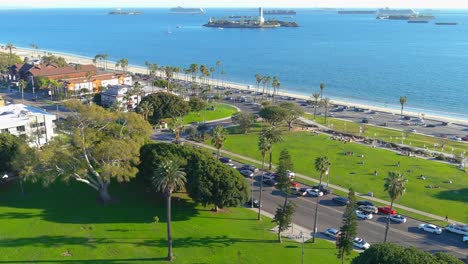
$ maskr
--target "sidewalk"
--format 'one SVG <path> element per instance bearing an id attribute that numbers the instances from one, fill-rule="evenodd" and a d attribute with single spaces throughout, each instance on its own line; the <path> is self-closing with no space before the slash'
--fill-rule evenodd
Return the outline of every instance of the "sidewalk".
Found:
<path id="1" fill-rule="evenodd" d="M 394 208 L 398 208 L 414 213 L 434 219 L 442 221 L 445 221 L 445 217 L 440 216 L 432 214 L 415 209 L 411 208 L 399 204 L 393 203 Z M 221 150 L 221 154 L 222 153 L 248 161 L 254 164 L 260 165 L 262 162 L 248 157 L 246 157 L 232 152 Z M 388 201 L 373 197 L 367 196 L 367 194 L 356 193 L 357 196 L 366 196 L 366 199 L 387 205 L 390 205 L 390 202 Z M 319 184 L 319 180 L 310 177 L 302 174 L 296 173 L 296 177 L 308 180 Z M 216 150 L 216 148 L 200 143 L 190 141 L 186 143 L 188 143 L 202 147 L 212 150 Z M 347 193 L 348 189 L 338 186 L 330 184 L 329 186 L 333 189 L 341 191 Z M 463 225 L 464 223 L 452 220 L 449 220 L 449 223 L 458 224 Z M 272 167 L 275 168 L 275 166 Z"/>

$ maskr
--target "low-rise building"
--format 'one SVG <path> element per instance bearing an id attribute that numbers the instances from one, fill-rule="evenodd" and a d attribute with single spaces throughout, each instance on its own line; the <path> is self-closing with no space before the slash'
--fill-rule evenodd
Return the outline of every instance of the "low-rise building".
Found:
<path id="1" fill-rule="evenodd" d="M 88 77 L 74 78 L 63 79 L 59 81 L 64 83 L 66 90 L 71 91 L 78 92 L 84 89 L 88 90 L 90 92 L 98 92 L 100 87 L 107 87 L 111 85 L 132 85 L 132 76 L 126 74 L 118 73 L 112 74 L 114 73 L 106 73 L 104 74 L 100 74 Z"/>
<path id="2" fill-rule="evenodd" d="M 34 107 L 21 104 L 11 104 L 1 107 L 0 108 L 0 133 L 7 133 L 18 136 L 22 135 L 26 135 L 31 146 L 39 146 L 45 144 L 55 136 L 55 126 L 56 116 L 45 111 L 39 108 Z"/>
<path id="3" fill-rule="evenodd" d="M 39 77 L 43 77 L 55 80 L 70 78 L 81 78 L 89 76 L 97 75 L 97 70 L 96 66 L 92 65 L 69 65 L 64 67 L 60 67 L 54 63 L 48 64 L 22 63 L 24 64 L 16 64 L 10 67 L 9 72 L 9 80 L 13 81 L 17 81 L 21 79 L 31 82 L 34 78 Z"/>
<path id="4" fill-rule="evenodd" d="M 105 91 L 101 93 L 101 102 L 103 106 L 110 107 L 116 105 L 127 111 L 136 108 L 138 104 L 141 100 L 141 95 L 129 94 L 133 88 L 131 85 L 110 85 Z"/>

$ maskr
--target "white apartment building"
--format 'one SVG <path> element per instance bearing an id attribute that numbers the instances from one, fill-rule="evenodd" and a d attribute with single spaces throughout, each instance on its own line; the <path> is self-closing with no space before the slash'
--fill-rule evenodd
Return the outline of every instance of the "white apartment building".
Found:
<path id="1" fill-rule="evenodd" d="M 141 95 L 133 95 L 127 96 L 128 92 L 133 88 L 129 85 L 110 85 L 107 90 L 101 93 L 101 101 L 103 106 L 109 107 L 117 103 L 126 111 L 131 110 L 137 107 L 138 104 L 141 100 Z"/>
<path id="2" fill-rule="evenodd" d="M 31 146 L 39 146 L 44 144 L 51 140 L 55 135 L 55 126 L 56 116 L 38 108 L 21 104 L 12 104 L 0 107 L 0 133 L 7 133 L 18 136 L 22 135 L 26 135 Z"/>

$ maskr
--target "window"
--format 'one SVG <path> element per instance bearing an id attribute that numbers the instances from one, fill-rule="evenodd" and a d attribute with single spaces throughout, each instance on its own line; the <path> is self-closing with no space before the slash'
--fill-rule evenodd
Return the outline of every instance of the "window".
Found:
<path id="1" fill-rule="evenodd" d="M 9 134 L 9 130 L 7 129 L 2 129 L 1 128 L 0 133 L 4 133 Z"/>
<path id="2" fill-rule="evenodd" d="M 17 131 L 21 132 L 25 132 L 25 126 L 23 125 L 24 126 L 19 126 L 15 129 L 17 129 Z"/>

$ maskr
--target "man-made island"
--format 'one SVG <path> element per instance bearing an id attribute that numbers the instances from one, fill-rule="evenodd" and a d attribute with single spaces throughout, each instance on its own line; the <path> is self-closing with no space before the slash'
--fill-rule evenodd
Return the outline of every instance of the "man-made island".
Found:
<path id="1" fill-rule="evenodd" d="M 259 7 L 259 16 L 231 16 L 228 18 L 215 18 L 211 17 L 208 23 L 202 26 L 209 27 L 213 27 L 222 29 L 223 28 L 267 28 L 290 27 L 297 27 L 299 26 L 296 22 L 292 21 L 269 20 L 265 20 L 263 13 L 263 8 Z"/>
<path id="2" fill-rule="evenodd" d="M 119 8 L 118 8 L 114 11 L 109 12 L 109 15 L 139 15 L 143 13 L 139 11 L 123 11 Z"/>

